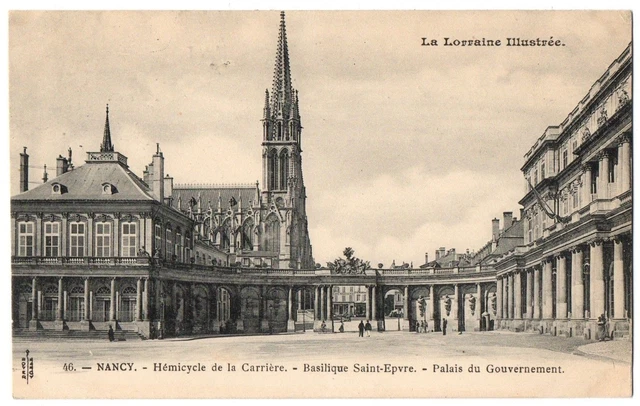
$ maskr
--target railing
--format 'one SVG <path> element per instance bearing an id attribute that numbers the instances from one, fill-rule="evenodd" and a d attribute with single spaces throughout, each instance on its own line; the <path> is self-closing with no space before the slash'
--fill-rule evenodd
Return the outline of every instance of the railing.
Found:
<path id="1" fill-rule="evenodd" d="M 125 165 L 127 165 L 127 157 L 117 152 L 87 152 L 87 161 L 115 161 L 123 163 Z"/>
<path id="2" fill-rule="evenodd" d="M 34 256 L 28 257 L 12 256 L 12 264 L 26 264 L 49 265 L 111 265 L 134 266 L 148 266 L 151 262 L 151 258 L 145 257 L 36 257 Z"/>

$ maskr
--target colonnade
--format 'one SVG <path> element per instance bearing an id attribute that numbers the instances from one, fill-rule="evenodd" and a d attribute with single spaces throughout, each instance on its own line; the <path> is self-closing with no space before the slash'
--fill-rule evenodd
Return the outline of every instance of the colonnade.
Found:
<path id="1" fill-rule="evenodd" d="M 598 317 L 602 316 L 615 321 L 624 321 L 630 318 L 629 307 L 626 299 L 630 293 L 630 275 L 624 276 L 630 272 L 629 260 L 624 253 L 625 249 L 630 249 L 630 240 L 622 235 L 607 239 L 593 239 L 587 244 L 576 245 L 567 250 L 543 257 L 533 265 L 520 268 L 498 275 L 497 286 L 499 308 L 498 313 L 500 328 L 518 331 L 533 330 L 556 335 L 593 337 L 595 331 Z"/>

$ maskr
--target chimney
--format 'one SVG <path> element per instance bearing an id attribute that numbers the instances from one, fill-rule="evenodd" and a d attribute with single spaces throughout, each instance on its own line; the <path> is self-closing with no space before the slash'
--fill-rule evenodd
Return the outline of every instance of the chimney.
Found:
<path id="1" fill-rule="evenodd" d="M 160 150 L 159 143 L 157 143 L 157 150 L 153 157 L 153 172 L 151 176 L 153 196 L 160 202 L 164 202 L 164 158 L 162 153 Z"/>
<path id="2" fill-rule="evenodd" d="M 170 206 L 172 206 L 173 180 L 173 177 L 171 177 L 167 174 L 164 179 L 164 186 L 165 196 L 166 194 L 165 202 Z"/>
<path id="3" fill-rule="evenodd" d="M 56 160 L 56 177 L 60 176 L 68 171 L 68 160 L 61 155 L 59 155 L 59 156 Z"/>
<path id="4" fill-rule="evenodd" d="M 519 217 L 521 220 L 524 219 L 524 208 L 520 208 L 520 217 Z"/>
<path id="5" fill-rule="evenodd" d="M 497 240 L 500 231 L 499 224 L 499 219 L 495 218 L 492 221 L 492 240 Z"/>
<path id="6" fill-rule="evenodd" d="M 28 180 L 29 160 L 29 156 L 27 153 L 27 147 L 22 147 L 24 148 L 23 153 L 20 154 L 20 182 L 19 187 L 20 193 L 24 192 L 28 190 Z"/>
<path id="7" fill-rule="evenodd" d="M 48 176 L 46 163 L 44 166 L 43 179 L 42 177 L 43 183 L 46 183 L 48 180 Z"/>
<path id="8" fill-rule="evenodd" d="M 428 264 L 429 262 L 428 253 L 425 253 L 425 264 Z"/>
<path id="9" fill-rule="evenodd" d="M 509 228 L 513 223 L 513 212 L 503 212 L 503 230 L 505 230 Z"/>

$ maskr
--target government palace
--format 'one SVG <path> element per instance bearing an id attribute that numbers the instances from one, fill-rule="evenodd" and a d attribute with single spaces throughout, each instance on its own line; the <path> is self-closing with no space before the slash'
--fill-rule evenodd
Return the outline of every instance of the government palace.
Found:
<path id="1" fill-rule="evenodd" d="M 76 166 L 71 153 L 57 158 L 56 176 L 29 190 L 29 157 L 26 146 L 20 155 L 20 193 L 11 198 L 12 314 L 14 335 L 91 336 L 104 334 L 111 327 L 124 339 L 159 338 L 186 335 L 272 333 L 303 331 L 334 331 L 334 320 L 354 316 L 373 321 L 374 330 L 413 330 L 426 324 L 428 331 L 440 331 L 445 320 L 452 331 L 484 331 L 498 329 L 596 340 L 599 319 L 605 316 L 613 339 L 630 339 L 632 328 L 632 44 L 611 64 L 560 124 L 547 127 L 524 157 L 522 209 L 516 218 L 511 211 L 487 223 L 487 243 L 472 253 L 438 248 L 434 259 L 423 264 L 385 267 L 323 266 L 314 262 L 308 228 L 302 161 L 302 129 L 298 93 L 292 86 L 284 13 L 281 14 L 272 88 L 265 92 L 262 126 L 262 181 L 247 185 L 179 185 L 164 170 L 164 158 L 159 144 L 141 176 L 132 172 L 123 153 L 115 149 L 110 127 L 108 105 L 102 142 Z"/>

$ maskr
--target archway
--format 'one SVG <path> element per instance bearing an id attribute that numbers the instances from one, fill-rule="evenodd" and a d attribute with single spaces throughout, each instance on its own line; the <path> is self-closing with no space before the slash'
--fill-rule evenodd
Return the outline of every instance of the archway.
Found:
<path id="1" fill-rule="evenodd" d="M 431 312 L 429 300 L 429 289 L 425 287 L 416 287 L 411 290 L 410 297 L 410 301 L 409 305 L 411 310 L 410 313 L 411 320 L 410 321 L 411 331 L 416 331 L 419 327 L 421 331 L 434 327 L 429 325 L 429 321 Z"/>
<path id="2" fill-rule="evenodd" d="M 235 330 L 232 325 L 231 320 L 231 298 L 232 298 L 230 290 L 224 287 L 218 287 L 216 294 L 216 312 L 217 322 L 219 323 L 220 333 L 227 333 L 231 332 Z"/>
<path id="3" fill-rule="evenodd" d="M 267 294 L 267 300 L 266 307 L 268 318 L 270 332 L 285 332 L 287 328 L 287 301 L 288 293 L 282 288 L 272 288 Z"/>
<path id="4" fill-rule="evenodd" d="M 395 287 L 391 287 L 384 290 L 383 301 L 383 307 L 384 325 L 386 331 L 401 331 L 401 320 L 404 316 L 404 294 L 401 288 Z"/>
<path id="5" fill-rule="evenodd" d="M 314 290 L 308 287 L 300 287 L 295 291 L 294 300 L 294 309 L 293 309 L 295 324 L 295 330 L 304 332 L 309 331 L 313 331 L 313 326 L 315 318 L 314 311 Z"/>
<path id="6" fill-rule="evenodd" d="M 451 324 L 455 317 L 454 288 L 451 286 L 442 286 L 437 292 L 435 298 L 434 319 L 434 331 L 442 331 L 443 318 L 447 320 L 447 330 L 451 331 L 454 326 Z"/>
<path id="7" fill-rule="evenodd" d="M 207 289 L 203 285 L 199 285 L 194 288 L 192 293 L 193 311 L 192 333 L 202 333 L 208 331 L 210 323 L 209 294 Z"/>
<path id="8" fill-rule="evenodd" d="M 261 298 L 258 289 L 254 287 L 245 287 L 240 291 L 241 299 L 241 318 L 243 321 L 244 331 L 248 333 L 259 333 L 261 327 L 260 314 Z"/>

